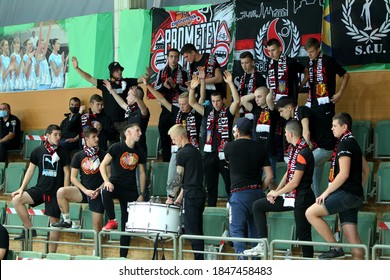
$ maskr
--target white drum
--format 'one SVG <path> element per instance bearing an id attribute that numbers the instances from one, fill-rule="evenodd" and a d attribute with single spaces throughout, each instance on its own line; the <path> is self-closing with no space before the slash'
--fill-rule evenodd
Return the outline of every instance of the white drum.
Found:
<path id="1" fill-rule="evenodd" d="M 182 222 L 181 215 L 181 210 L 179 206 L 147 202 L 132 202 L 128 204 L 128 221 L 126 224 L 126 231 L 132 232 L 153 233 L 174 233 L 179 235 L 181 231 Z"/>

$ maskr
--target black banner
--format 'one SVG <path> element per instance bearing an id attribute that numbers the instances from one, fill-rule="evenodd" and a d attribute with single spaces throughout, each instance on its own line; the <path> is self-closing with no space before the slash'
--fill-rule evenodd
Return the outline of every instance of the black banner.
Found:
<path id="1" fill-rule="evenodd" d="M 234 76 L 236 77 L 242 74 L 242 69 L 240 65 L 239 55 L 245 51 L 251 51 L 254 56 L 257 69 L 261 72 L 265 72 L 267 63 L 269 56 L 266 47 L 266 43 L 269 39 L 274 38 L 278 39 L 282 45 L 284 54 L 298 59 L 306 66 L 308 59 L 303 46 L 308 37 L 314 37 L 321 40 L 321 31 L 324 0 L 266 0 L 262 1 L 240 0 L 236 2 L 236 42 L 234 54 Z"/>
<path id="2" fill-rule="evenodd" d="M 344 1 L 329 1 L 330 5 L 330 17 L 332 44 L 332 56 L 342 65 L 355 65 L 373 63 L 390 63 L 390 0 L 346 0 Z"/>

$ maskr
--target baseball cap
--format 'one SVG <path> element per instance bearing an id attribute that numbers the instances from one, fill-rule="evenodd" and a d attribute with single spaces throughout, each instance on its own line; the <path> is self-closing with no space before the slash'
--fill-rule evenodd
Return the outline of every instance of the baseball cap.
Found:
<path id="1" fill-rule="evenodd" d="M 236 122 L 236 126 L 239 131 L 245 134 L 250 134 L 252 129 L 253 124 L 252 121 L 245 117 L 241 117 L 243 118 L 239 118 Z"/>
<path id="2" fill-rule="evenodd" d="M 111 62 L 108 67 L 110 74 L 111 74 L 116 70 L 120 69 L 122 71 L 125 69 L 118 63 L 120 62 L 114 62 L 116 61 L 112 62 Z"/>

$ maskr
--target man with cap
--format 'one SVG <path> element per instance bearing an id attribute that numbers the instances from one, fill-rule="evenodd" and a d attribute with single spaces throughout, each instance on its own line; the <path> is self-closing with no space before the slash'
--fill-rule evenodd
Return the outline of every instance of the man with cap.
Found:
<path id="1" fill-rule="evenodd" d="M 98 79 L 93 77 L 88 73 L 82 70 L 78 65 L 78 61 L 76 57 L 72 57 L 72 63 L 74 68 L 82 78 L 83 78 L 94 85 L 102 92 L 105 113 L 111 118 L 114 123 L 117 130 L 118 130 L 120 133 L 127 124 L 122 109 L 115 100 L 107 88 L 104 84 L 104 79 Z M 115 62 L 110 63 L 108 67 L 110 74 L 109 80 L 111 84 L 112 89 L 126 102 L 126 98 L 131 87 L 143 83 L 141 78 L 136 79 L 134 78 L 123 78 L 122 73 L 124 69 L 119 62 Z M 148 79 L 149 75 L 149 71 L 145 75 Z"/>
<path id="2" fill-rule="evenodd" d="M 270 165 L 268 154 L 261 143 L 252 140 L 252 121 L 244 117 L 238 119 L 233 129 L 233 133 L 235 141 L 227 143 L 225 147 L 225 159 L 229 164 L 231 183 L 229 202 L 230 205 L 229 222 L 230 237 L 245 237 L 246 228 L 250 229 L 248 233 L 250 238 L 258 238 L 258 236 L 253 216 L 252 207 L 253 202 L 261 198 L 265 197 L 263 191 L 269 184 L 273 177 L 272 169 Z M 234 242 L 235 253 L 242 253 L 246 248 L 246 244 L 242 242 Z M 264 182 L 262 179 L 263 171 L 265 174 Z M 240 259 L 245 258 L 240 255 Z"/>

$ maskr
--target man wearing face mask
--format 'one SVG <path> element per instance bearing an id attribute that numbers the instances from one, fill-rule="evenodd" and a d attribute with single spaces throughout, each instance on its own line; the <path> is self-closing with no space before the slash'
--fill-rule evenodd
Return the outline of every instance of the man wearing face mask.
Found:
<path id="1" fill-rule="evenodd" d="M 61 144 L 62 148 L 66 150 L 70 153 L 72 151 L 76 151 L 80 149 L 79 144 L 79 130 L 75 129 L 73 129 L 70 125 L 71 121 L 75 119 L 76 116 L 80 109 L 81 102 L 79 98 L 77 97 L 72 97 L 69 101 L 69 109 L 70 113 L 68 113 L 64 114 L 65 118 L 64 119 L 61 123 L 60 125 L 62 137 L 61 135 L 60 146 Z"/>
<path id="2" fill-rule="evenodd" d="M 7 150 L 14 149 L 19 149 L 21 144 L 20 139 L 21 128 L 20 121 L 17 117 L 11 114 L 11 109 L 9 103 L 2 103 L 0 106 L 0 162 L 6 162 Z"/>

